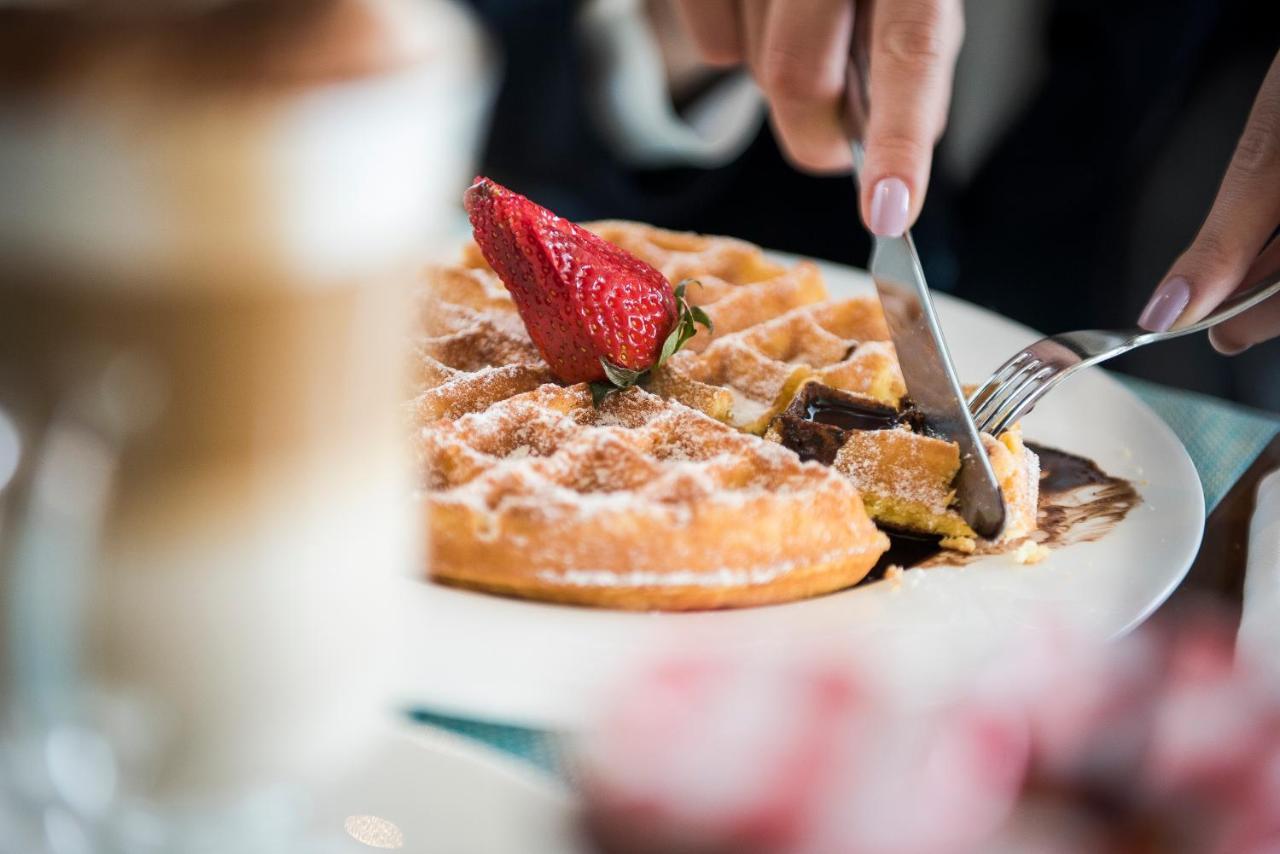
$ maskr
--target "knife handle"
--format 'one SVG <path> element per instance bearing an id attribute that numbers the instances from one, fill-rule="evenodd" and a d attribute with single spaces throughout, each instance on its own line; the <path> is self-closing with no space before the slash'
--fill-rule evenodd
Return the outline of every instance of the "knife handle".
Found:
<path id="1" fill-rule="evenodd" d="M 859 177 L 863 163 L 863 148 L 870 108 L 868 83 L 869 79 L 870 15 L 855 13 L 850 54 L 846 70 L 845 106 L 843 119 L 845 132 L 850 142 L 853 155 L 855 176 Z"/>

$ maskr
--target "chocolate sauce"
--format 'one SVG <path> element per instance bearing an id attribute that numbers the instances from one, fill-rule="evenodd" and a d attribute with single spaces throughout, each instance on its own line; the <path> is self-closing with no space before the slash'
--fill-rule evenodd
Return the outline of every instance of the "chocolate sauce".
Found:
<path id="1" fill-rule="evenodd" d="M 920 565 L 939 555 L 942 551 L 938 536 L 932 536 L 882 528 L 890 540 L 890 547 L 880 558 L 865 579 L 874 580 L 882 578 L 888 567 L 897 565 L 903 569 Z"/>
<path id="2" fill-rule="evenodd" d="M 1042 495 L 1062 493 L 1085 486 L 1110 483 L 1116 479 L 1106 474 L 1093 461 L 1055 449 L 1033 443 L 1027 442 L 1027 446 L 1040 457 L 1041 475 L 1040 489 Z"/>
<path id="3" fill-rule="evenodd" d="M 792 424 L 792 434 L 803 434 L 809 425 L 819 425 L 836 429 L 842 445 L 844 430 L 884 430 L 905 426 L 920 433 L 924 427 L 923 414 L 908 400 L 899 408 L 883 404 L 875 400 L 816 383 L 805 384 L 792 403 L 783 413 L 783 418 L 792 418 L 804 425 Z"/>
<path id="4" fill-rule="evenodd" d="M 796 453 L 803 462 L 814 461 L 829 466 L 833 464 L 839 449 L 844 443 L 846 432 L 836 426 L 824 424 L 789 415 L 783 415 L 778 418 L 776 425 L 781 443 Z"/>
<path id="5" fill-rule="evenodd" d="M 1031 443 L 1026 443 L 1040 458 L 1042 473 L 1038 522 L 1038 537 L 1043 544 L 1053 546 L 1097 540 L 1125 518 L 1142 500 L 1137 491 L 1129 481 L 1108 474 L 1090 460 L 1055 449 Z"/>
<path id="6" fill-rule="evenodd" d="M 813 395 L 806 403 L 806 418 L 814 422 L 838 427 L 844 430 L 874 430 L 891 429 L 900 425 L 902 421 L 898 410 L 892 407 L 864 402 L 855 402 L 826 395 Z"/>
<path id="7" fill-rule="evenodd" d="M 897 425 L 898 413 L 895 409 L 816 383 L 805 385 L 775 422 L 781 443 L 796 452 L 803 461 L 816 461 L 826 465 L 832 465 L 839 449 L 845 442 L 849 429 L 887 429 Z"/>

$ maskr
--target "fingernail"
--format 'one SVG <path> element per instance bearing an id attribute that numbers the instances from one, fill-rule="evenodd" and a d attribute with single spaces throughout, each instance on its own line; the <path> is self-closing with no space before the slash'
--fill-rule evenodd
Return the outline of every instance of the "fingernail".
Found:
<path id="1" fill-rule="evenodd" d="M 889 177 L 880 180 L 874 187 L 870 215 L 870 230 L 878 236 L 897 237 L 902 235 L 906 229 L 909 211 L 909 194 L 907 186 L 900 178 Z"/>
<path id="2" fill-rule="evenodd" d="M 1161 284 L 1157 289 L 1144 309 L 1138 320 L 1139 325 L 1148 331 L 1163 332 L 1171 328 L 1188 305 L 1191 294 L 1189 283 L 1182 277 L 1173 277 Z"/>

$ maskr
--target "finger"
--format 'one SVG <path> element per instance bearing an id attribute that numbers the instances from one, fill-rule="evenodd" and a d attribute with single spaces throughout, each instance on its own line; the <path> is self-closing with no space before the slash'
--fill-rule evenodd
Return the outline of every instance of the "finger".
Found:
<path id="1" fill-rule="evenodd" d="M 1280 297 L 1273 297 L 1249 311 L 1211 330 L 1209 338 L 1216 351 L 1229 356 L 1238 355 L 1254 345 L 1280 336 Z"/>
<path id="2" fill-rule="evenodd" d="M 958 0 L 879 0 L 875 3 L 871 31 L 869 95 L 870 110 L 866 138 L 866 159 L 863 170 L 862 211 L 869 228 L 876 234 L 895 236 L 902 233 L 919 216 L 929 179 L 933 147 L 945 126 L 955 63 L 963 36 L 963 21 Z"/>
<path id="3" fill-rule="evenodd" d="M 1227 355 L 1235 355 L 1260 342 L 1280 336 L 1280 296 L 1272 298 L 1242 314 L 1211 329 L 1209 335 L 1211 343 L 1220 352 Z M 1253 283 L 1280 272 L 1280 238 L 1275 238 L 1251 267 L 1243 280 L 1247 283 Z"/>
<path id="4" fill-rule="evenodd" d="M 1280 221 L 1280 133 L 1280 53 L 1267 74 L 1236 149 L 1211 208 L 1192 245 L 1177 259 L 1139 318 L 1139 325 L 1156 332 L 1198 321 L 1238 287 Z"/>
<path id="5" fill-rule="evenodd" d="M 765 37 L 766 21 L 771 0 L 741 0 L 739 8 L 740 24 L 746 62 L 753 76 L 763 90 L 761 66 L 763 59 L 763 49 Z"/>
<path id="6" fill-rule="evenodd" d="M 732 66 L 743 62 L 745 58 L 740 22 L 736 0 L 679 0 L 678 7 L 679 13 L 703 60 L 709 64 L 719 66 Z"/>
<path id="7" fill-rule="evenodd" d="M 800 168 L 818 172 L 847 171 L 850 167 L 850 155 L 842 124 L 841 114 L 852 27 L 853 6 L 851 0 L 787 0 L 769 5 L 759 63 L 760 82 L 770 104 L 773 123 L 785 154 Z"/>

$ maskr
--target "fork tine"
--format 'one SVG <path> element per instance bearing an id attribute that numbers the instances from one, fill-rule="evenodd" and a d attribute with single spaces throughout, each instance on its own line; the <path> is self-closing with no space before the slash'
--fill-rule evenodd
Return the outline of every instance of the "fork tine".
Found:
<path id="1" fill-rule="evenodd" d="M 1068 374 L 1065 372 L 1058 372 L 1046 377 L 1042 383 L 1023 398 L 1019 404 L 1011 409 L 994 425 L 994 429 L 990 431 L 992 435 L 998 435 L 1018 420 L 1031 412 L 1039 400 L 1052 388 Z"/>
<path id="2" fill-rule="evenodd" d="M 1027 378 L 1031 374 L 1040 369 L 1044 363 L 1033 357 L 1029 357 L 1011 374 L 1007 376 L 996 391 L 991 395 L 987 399 L 974 415 L 975 421 L 979 423 L 990 421 L 1005 404 Z"/>
<path id="3" fill-rule="evenodd" d="M 1007 399 L 1003 405 L 986 420 L 987 432 L 994 436 L 998 435 L 1018 418 L 1030 411 L 1036 401 L 1044 394 L 1060 372 L 1051 365 L 1046 364 L 1032 375 L 1027 377 Z"/>
<path id="4" fill-rule="evenodd" d="M 1038 389 L 1042 381 L 1054 372 L 1053 366 L 1039 361 L 1035 368 L 1024 373 L 1010 383 L 1010 389 L 997 406 L 992 408 L 983 418 L 982 429 L 994 435 L 993 429 L 1004 420 L 1008 413 L 1017 409 L 1021 406 L 1027 395 Z"/>
<path id="5" fill-rule="evenodd" d="M 1025 370 L 1028 363 L 1027 359 L 1020 359 L 1018 364 L 1009 366 L 999 372 L 990 383 L 991 389 L 976 406 L 970 408 L 975 419 L 985 417 L 998 402 L 1002 395 L 1008 392 L 1009 383 L 1018 377 Z"/>
<path id="6" fill-rule="evenodd" d="M 1008 360 L 995 371 L 981 388 L 970 397 L 968 404 L 971 413 L 976 414 L 1012 371 L 1016 367 L 1030 355 L 1028 351 L 1024 350 Z"/>

